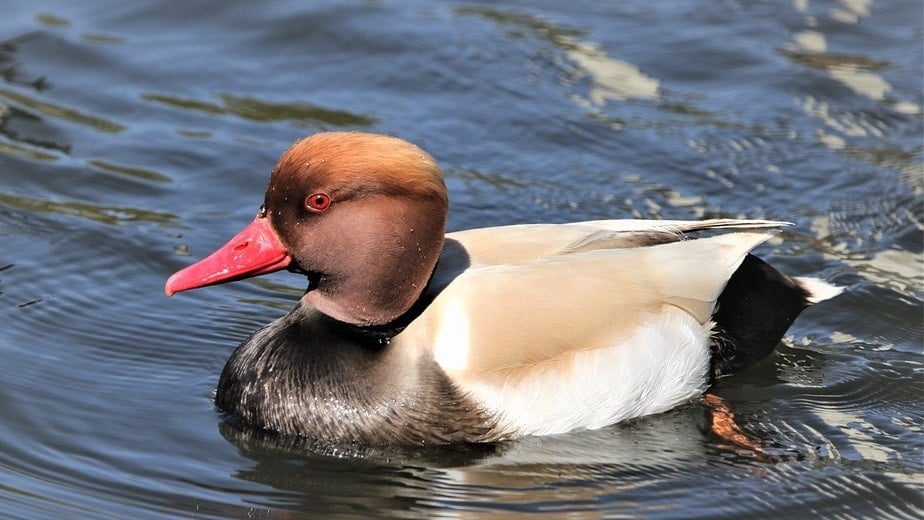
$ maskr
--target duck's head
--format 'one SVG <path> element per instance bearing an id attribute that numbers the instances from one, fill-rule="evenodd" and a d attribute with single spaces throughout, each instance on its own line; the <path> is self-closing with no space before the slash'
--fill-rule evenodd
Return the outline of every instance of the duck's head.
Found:
<path id="1" fill-rule="evenodd" d="M 318 309 L 336 319 L 358 325 L 386 324 L 404 314 L 419 297 L 437 262 L 442 247 L 448 202 L 442 175 L 433 157 L 414 145 L 394 137 L 373 134 L 332 132 L 316 134 L 295 143 L 282 155 L 272 173 L 263 204 L 253 222 L 211 255 L 169 277 L 164 289 L 169 294 L 287 269 L 308 275 L 309 286 L 304 298 Z"/>

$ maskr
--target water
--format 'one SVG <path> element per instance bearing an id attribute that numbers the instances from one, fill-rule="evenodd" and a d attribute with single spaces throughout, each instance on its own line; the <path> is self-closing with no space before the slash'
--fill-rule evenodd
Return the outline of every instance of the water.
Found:
<path id="1" fill-rule="evenodd" d="M 924 509 L 922 444 L 922 250 L 924 19 L 920 2 L 859 0 L 737 2 L 394 2 L 89 2 L 6 3 L 0 7 L 0 411 L 0 516 L 14 518 L 300 517 L 315 514 L 394 518 L 546 516 L 743 517 L 751 516 L 918 517 Z M 717 386 L 745 429 L 780 454 L 780 462 L 754 460 L 704 432 L 705 412 L 700 404 L 597 431 L 530 439 L 490 449 L 365 454 L 317 453 L 248 435 L 223 424 L 210 404 L 217 376 L 229 353 L 249 332 L 284 312 L 299 295 L 304 281 L 286 273 L 166 299 L 161 292 L 166 275 L 217 247 L 253 217 L 275 157 L 292 141 L 316 130 L 346 128 L 397 134 L 430 150 L 444 166 L 452 198 L 449 228 L 604 218 L 693 218 L 724 216 L 785 219 L 796 223 L 759 253 L 790 274 L 820 276 L 847 287 L 845 295 L 805 313 L 771 358 Z"/>

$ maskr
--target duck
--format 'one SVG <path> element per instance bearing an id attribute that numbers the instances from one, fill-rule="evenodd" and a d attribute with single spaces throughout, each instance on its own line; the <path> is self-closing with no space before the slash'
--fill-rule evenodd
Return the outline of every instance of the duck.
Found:
<path id="1" fill-rule="evenodd" d="M 213 253 L 169 276 L 164 289 L 167 295 L 284 270 L 307 278 L 307 289 L 291 311 L 254 333 L 234 350 L 219 376 L 213 404 L 227 420 L 255 430 L 333 444 L 373 446 L 487 443 L 598 428 L 665 411 L 698 399 L 715 381 L 769 356 L 797 316 L 807 307 L 837 295 L 842 289 L 815 277 L 788 277 L 750 252 L 789 223 L 759 219 L 659 220 L 596 220 L 562 224 L 530 223 L 445 232 L 449 202 L 441 168 L 430 154 L 402 138 L 362 132 L 320 132 L 297 141 L 283 153 L 271 173 L 264 199 L 253 221 Z"/>

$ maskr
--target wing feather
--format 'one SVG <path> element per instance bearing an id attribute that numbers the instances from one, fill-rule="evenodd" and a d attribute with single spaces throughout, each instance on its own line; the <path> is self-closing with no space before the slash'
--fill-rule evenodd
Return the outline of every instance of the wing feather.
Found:
<path id="1" fill-rule="evenodd" d="M 703 326 L 708 326 L 717 299 L 728 280 L 749 251 L 772 236 L 769 231 L 727 233 L 711 237 L 665 243 L 650 246 L 607 249 L 589 249 L 505 263 L 470 266 L 453 278 L 420 316 L 396 338 L 432 351 L 447 372 L 459 375 L 483 374 L 524 366 L 536 366 L 575 351 L 609 347 L 631 336 L 639 325 L 662 313 L 666 306 L 682 309 Z"/>

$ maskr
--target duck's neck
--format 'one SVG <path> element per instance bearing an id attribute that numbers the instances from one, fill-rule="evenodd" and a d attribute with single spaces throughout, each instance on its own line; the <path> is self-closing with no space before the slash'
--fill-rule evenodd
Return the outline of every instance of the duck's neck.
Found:
<path id="1" fill-rule="evenodd" d="M 409 312 L 417 303 L 435 269 L 443 245 L 444 235 L 444 219 L 434 219 L 428 222 L 403 222 L 393 227 L 391 232 L 369 242 L 371 246 L 362 250 L 352 251 L 341 259 L 334 268 L 312 275 L 313 282 L 304 296 L 305 301 L 325 314 L 337 320 L 362 327 L 386 325 L 394 322 Z"/>

